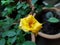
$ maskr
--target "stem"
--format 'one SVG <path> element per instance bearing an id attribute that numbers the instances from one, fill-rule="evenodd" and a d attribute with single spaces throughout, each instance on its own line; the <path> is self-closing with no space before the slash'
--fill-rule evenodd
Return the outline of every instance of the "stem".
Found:
<path id="1" fill-rule="evenodd" d="M 35 42 L 35 35 L 31 33 L 31 38 L 32 42 Z"/>

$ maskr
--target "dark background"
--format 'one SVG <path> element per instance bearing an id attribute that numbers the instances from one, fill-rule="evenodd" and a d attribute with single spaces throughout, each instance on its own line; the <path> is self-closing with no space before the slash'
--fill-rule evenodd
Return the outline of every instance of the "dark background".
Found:
<path id="1" fill-rule="evenodd" d="M 60 45 L 60 39 L 46 39 L 42 37 L 38 36 L 36 38 L 36 44 L 39 45 Z"/>

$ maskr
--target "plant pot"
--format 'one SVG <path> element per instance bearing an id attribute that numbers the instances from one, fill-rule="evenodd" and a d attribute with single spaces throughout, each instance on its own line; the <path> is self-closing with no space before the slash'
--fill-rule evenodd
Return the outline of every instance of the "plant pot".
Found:
<path id="1" fill-rule="evenodd" d="M 57 39 L 60 38 L 60 32 L 59 31 L 60 31 L 60 21 L 58 23 L 51 23 L 47 21 L 47 18 L 45 18 L 45 14 L 50 11 L 50 12 L 52 12 L 56 14 L 55 16 L 58 17 L 60 19 L 59 15 L 57 15 L 55 12 L 57 11 L 60 10 L 60 9 L 57 9 L 57 8 L 46 9 L 46 8 L 43 8 L 43 11 L 42 12 L 40 12 L 40 14 L 37 15 L 35 15 L 35 17 L 40 22 L 45 24 L 45 26 L 43 25 L 44 27 L 43 27 L 42 31 L 41 31 L 38 33 L 39 36 L 43 37 L 43 38 L 47 38 L 47 39 Z M 49 28 L 47 30 L 45 30 L 46 28 Z M 43 28 L 46 32 L 43 31 Z M 59 31 L 57 31 L 59 27 Z M 49 33 L 50 32 L 52 31 L 52 33 Z M 50 25 L 51 27 L 49 27 Z M 49 32 L 47 30 L 49 30 Z M 45 27 L 45 29 L 44 28 Z M 45 23 L 46 23 L 46 24 Z M 47 25 L 48 25 L 48 26 Z M 46 26 L 47 26 L 47 27 Z M 52 30 L 53 30 L 53 31 Z M 57 31 L 57 32 L 56 31 Z M 48 32 L 48 33 L 47 32 Z M 55 33 L 56 32 L 56 33 Z"/>
<path id="2" fill-rule="evenodd" d="M 60 45 L 60 39 L 48 39 L 44 37 L 38 36 L 36 38 L 36 44 L 39 45 Z"/>

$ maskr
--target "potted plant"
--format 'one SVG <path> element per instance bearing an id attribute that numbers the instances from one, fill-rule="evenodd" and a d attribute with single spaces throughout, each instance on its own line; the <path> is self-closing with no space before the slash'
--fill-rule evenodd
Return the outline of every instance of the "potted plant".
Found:
<path id="1" fill-rule="evenodd" d="M 56 14 L 56 11 L 60 10 L 60 9 L 55 8 L 47 9 L 45 8 L 40 15 L 41 16 L 36 15 L 36 19 L 38 17 L 42 17 L 37 19 L 39 20 L 43 20 L 41 22 L 45 23 L 44 26 L 46 28 L 41 29 L 43 30 L 43 32 L 39 32 L 38 34 L 43 37 L 46 38 L 51 39 L 55 39 L 60 38 L 60 32 L 59 31 L 60 27 L 59 29 L 60 25 L 59 27 L 60 23 L 60 19 L 59 15 Z M 49 13 L 51 14 L 49 16 L 48 12 Z M 55 13 L 53 14 L 50 13 Z M 43 33 L 44 31 L 45 33 Z M 46 15 L 46 13 L 47 13 L 47 14 Z M 46 31 L 47 32 L 45 32 L 45 31 Z"/>

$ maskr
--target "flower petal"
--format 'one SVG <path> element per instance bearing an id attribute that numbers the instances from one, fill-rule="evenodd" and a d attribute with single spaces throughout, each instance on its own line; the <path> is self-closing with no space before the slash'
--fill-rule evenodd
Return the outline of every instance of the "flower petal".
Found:
<path id="1" fill-rule="evenodd" d="M 20 29 L 24 29 L 22 30 L 26 32 L 32 31 L 31 32 L 36 34 L 37 33 L 38 33 L 40 29 L 41 31 L 42 25 L 42 24 L 37 21 L 34 17 L 35 16 L 33 16 L 29 14 L 27 17 L 23 18 L 20 20 L 20 25 L 18 26 L 22 28 Z"/>

